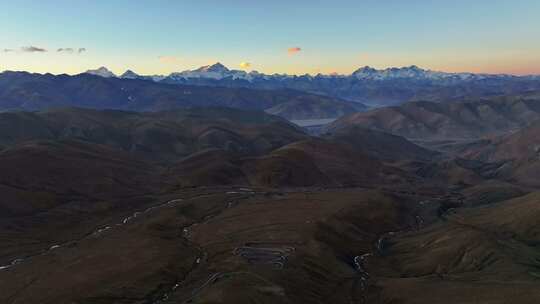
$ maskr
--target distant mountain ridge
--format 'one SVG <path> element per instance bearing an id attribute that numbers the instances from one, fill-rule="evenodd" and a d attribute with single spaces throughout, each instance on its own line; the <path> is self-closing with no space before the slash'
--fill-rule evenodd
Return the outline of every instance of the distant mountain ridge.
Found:
<path id="1" fill-rule="evenodd" d="M 66 75 L 34 74 L 23 72 L 0 72 L 0 111 L 17 110 L 41 110 L 53 107 L 80 107 L 98 109 L 112 109 L 136 111 L 157 111 L 196 107 L 208 107 L 212 106 L 264 111 L 292 120 L 297 119 L 319 119 L 334 118 L 366 109 L 365 105 L 290 89 L 266 90 L 245 88 L 211 87 L 187 85 L 174 85 L 137 78 L 137 74 L 131 71 L 124 73 L 124 79 L 112 76 L 106 68 L 101 68 L 95 71 L 102 76 L 86 73 L 73 76 Z"/>
<path id="2" fill-rule="evenodd" d="M 132 72 L 125 74 L 126 78 L 152 80 L 172 84 L 194 85 L 262 89 L 291 89 L 363 103 L 375 107 L 399 104 L 410 101 L 433 101 L 459 99 L 465 96 L 474 97 L 486 97 L 496 95 L 518 94 L 540 89 L 540 79 L 539 75 L 523 76 L 517 76 L 502 74 L 451 73 L 428 70 L 413 66 L 398 68 L 389 68 L 381 70 L 366 66 L 358 69 L 349 75 L 341 75 L 335 74 L 299 75 L 276 74 L 268 75 L 254 71 L 248 72 L 240 70 L 230 69 L 220 63 L 216 63 L 193 70 L 188 70 L 160 76 L 142 76 Z"/>
<path id="3" fill-rule="evenodd" d="M 396 79 L 413 79 L 420 80 L 424 79 L 435 80 L 460 80 L 464 81 L 488 79 L 489 78 L 521 78 L 534 79 L 540 77 L 540 75 L 518 76 L 504 74 L 468 73 L 470 72 L 456 73 L 428 70 L 420 68 L 415 65 L 404 67 L 392 67 L 384 69 L 376 69 L 369 66 L 365 66 L 358 69 L 349 75 L 339 74 L 318 74 L 313 76 L 308 74 L 301 75 L 275 74 L 266 74 L 255 71 L 248 72 L 241 70 L 230 69 L 218 62 L 212 65 L 203 66 L 193 70 L 187 70 L 180 72 L 174 72 L 168 75 L 158 75 L 163 79 L 167 79 L 171 81 L 180 79 L 201 78 L 221 80 L 226 78 L 241 79 L 251 81 L 259 78 L 268 79 L 280 79 L 304 77 L 309 78 L 346 78 L 351 77 L 366 80 L 378 80 L 382 81 Z M 110 77 L 111 72 L 106 67 L 102 67 L 96 70 L 89 70 L 85 73 L 101 76 L 99 72 L 105 72 L 104 77 Z M 147 78 L 156 76 L 145 76 L 137 74 L 128 69 L 120 78 Z"/>

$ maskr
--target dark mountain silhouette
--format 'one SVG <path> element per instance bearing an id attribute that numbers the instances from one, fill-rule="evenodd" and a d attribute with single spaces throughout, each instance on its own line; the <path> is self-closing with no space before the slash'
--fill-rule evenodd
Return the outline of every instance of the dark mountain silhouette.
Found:
<path id="1" fill-rule="evenodd" d="M 236 108 L 247 110 L 267 110 L 282 104 L 296 103 L 295 107 L 285 106 L 271 112 L 290 119 L 305 119 L 336 118 L 336 115 L 349 114 L 364 108 L 361 104 L 348 102 L 333 98 L 286 89 L 282 90 L 258 90 L 242 88 L 207 87 L 184 85 L 170 85 L 149 80 L 123 79 L 112 77 L 107 78 L 89 74 L 82 74 L 74 76 L 62 75 L 56 76 L 49 74 L 42 75 L 23 72 L 5 72 L 0 74 L 0 110 L 41 110 L 53 107 L 63 107 L 67 106 L 100 109 L 113 109 L 137 111 L 159 111 L 193 107 L 218 106 Z"/>

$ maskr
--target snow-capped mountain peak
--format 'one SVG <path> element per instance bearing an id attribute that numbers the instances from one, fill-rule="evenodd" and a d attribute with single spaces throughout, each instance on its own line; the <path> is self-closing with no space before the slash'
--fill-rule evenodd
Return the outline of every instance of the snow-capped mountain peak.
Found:
<path id="1" fill-rule="evenodd" d="M 84 73 L 89 74 L 107 78 L 116 77 L 116 75 L 108 69 L 105 67 L 100 67 L 100 68 L 93 70 L 89 70 Z"/>
<path id="2" fill-rule="evenodd" d="M 378 70 L 369 66 L 365 66 L 356 70 L 353 74 L 360 73 L 373 73 L 378 71 Z"/>
<path id="3" fill-rule="evenodd" d="M 127 70 L 127 71 L 123 73 L 120 77 L 120 78 L 129 79 L 137 79 L 141 78 L 141 76 L 131 70 Z"/>
<path id="4" fill-rule="evenodd" d="M 230 71 L 228 68 L 219 62 L 216 63 L 212 65 L 209 65 L 201 67 L 200 68 L 195 70 L 195 72 L 199 72 L 216 73 L 226 73 Z"/>
<path id="5" fill-rule="evenodd" d="M 123 79 L 129 79 L 136 80 L 134 79 L 141 80 L 149 80 L 153 81 L 158 82 L 166 78 L 166 76 L 161 75 L 157 75 L 145 76 L 138 74 L 131 70 L 128 70 L 125 72 L 120 76 L 119 77 Z"/>
<path id="6" fill-rule="evenodd" d="M 377 74 L 379 72 L 378 70 L 368 66 L 364 66 L 364 67 L 358 69 L 352 73 L 352 76 L 355 76 L 356 78 L 363 79 L 370 78 Z"/>
<path id="7" fill-rule="evenodd" d="M 218 80 L 230 77 L 234 79 L 246 79 L 250 78 L 249 74 L 244 71 L 236 70 L 231 70 L 219 62 L 211 65 L 204 66 L 194 70 L 189 70 L 177 73 L 173 73 L 167 78 L 174 79 L 186 79 L 195 78 L 210 79 L 214 79 Z"/>

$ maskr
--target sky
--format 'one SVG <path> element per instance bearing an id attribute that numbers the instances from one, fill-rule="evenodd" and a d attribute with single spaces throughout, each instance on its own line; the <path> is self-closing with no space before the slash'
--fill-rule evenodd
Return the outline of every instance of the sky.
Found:
<path id="1" fill-rule="evenodd" d="M 219 62 L 231 68 L 271 73 L 305 74 L 330 73 L 348 74 L 362 66 L 380 68 L 416 65 L 428 69 L 452 72 L 469 72 L 522 74 L 540 74 L 540 0 L 336 0 L 328 1 L 306 0 L 90 0 L 0 0 L 0 70 L 23 70 L 40 73 L 75 74 L 104 65 L 117 74 L 131 69 L 140 74 L 167 74 Z"/>

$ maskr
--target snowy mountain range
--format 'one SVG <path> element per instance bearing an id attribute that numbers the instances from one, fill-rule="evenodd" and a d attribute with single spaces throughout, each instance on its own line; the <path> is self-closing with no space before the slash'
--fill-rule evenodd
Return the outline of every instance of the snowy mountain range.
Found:
<path id="1" fill-rule="evenodd" d="M 389 68 L 382 70 L 378 70 L 367 66 L 359 69 L 352 73 L 352 76 L 358 79 L 379 80 L 403 79 L 436 80 L 445 80 L 449 79 L 462 80 L 466 80 L 483 79 L 487 77 L 507 77 L 507 75 L 491 75 L 467 73 L 451 73 L 425 70 L 413 65 L 414 66 L 399 68 Z"/>
<path id="2" fill-rule="evenodd" d="M 221 80 L 225 79 L 253 81 L 258 79 L 273 80 L 304 77 L 308 79 L 323 78 L 355 78 L 361 80 L 380 80 L 378 81 L 401 79 L 430 80 L 451 80 L 460 81 L 477 80 L 489 78 L 505 78 L 518 77 L 504 74 L 485 74 L 463 73 L 452 73 L 435 71 L 422 69 L 416 66 L 412 66 L 399 68 L 394 67 L 381 70 L 366 66 L 358 69 L 349 75 L 326 74 L 318 74 L 314 76 L 306 74 L 302 76 L 282 74 L 265 74 L 254 71 L 249 72 L 238 70 L 230 69 L 218 62 L 212 65 L 204 66 L 194 70 L 187 70 L 180 72 L 174 72 L 167 76 L 163 75 L 144 76 L 128 70 L 118 78 L 131 79 L 151 79 L 157 81 L 165 80 L 172 82 L 180 80 L 199 79 L 206 79 Z M 84 73 L 105 77 L 117 77 L 114 73 L 104 67 L 94 70 L 89 70 Z M 539 76 L 527 76 L 530 78 L 536 78 Z"/>
<path id="3" fill-rule="evenodd" d="M 540 79 L 539 75 L 523 76 L 517 76 L 502 74 L 453 73 L 428 70 L 413 66 L 397 68 L 377 69 L 365 66 L 348 75 L 328 74 L 307 75 L 265 74 L 254 71 L 249 72 L 231 69 L 219 63 L 192 70 L 172 73 L 167 76 L 161 75 L 143 76 L 129 70 L 118 78 L 150 80 L 170 84 L 273 90 L 278 89 L 289 89 L 333 97 L 344 100 L 359 102 L 374 107 L 394 105 L 409 101 L 435 101 L 458 100 L 466 96 L 477 98 L 496 95 L 517 94 L 534 90 L 540 89 Z M 114 73 L 103 67 L 99 69 L 86 72 L 105 77 L 114 77 Z"/>

